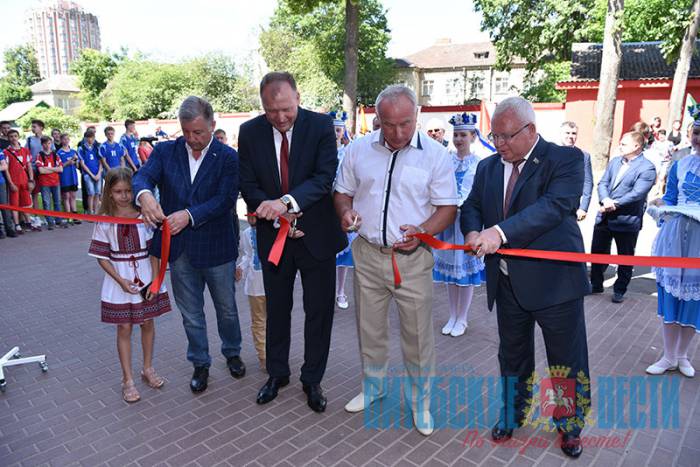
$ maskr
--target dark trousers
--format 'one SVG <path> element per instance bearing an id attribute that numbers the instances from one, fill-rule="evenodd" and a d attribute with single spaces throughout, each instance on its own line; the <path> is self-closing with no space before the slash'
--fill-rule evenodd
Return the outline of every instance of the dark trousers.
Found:
<path id="1" fill-rule="evenodd" d="M 639 231 L 627 232 L 614 231 L 610 229 L 606 221 L 595 225 L 592 240 L 591 253 L 610 254 L 612 241 L 614 240 L 617 248 L 618 254 L 623 255 L 634 255 Z M 633 271 L 633 267 L 620 265 L 617 271 L 617 279 L 614 284 L 613 289 L 615 293 L 624 295 L 631 280 Z M 604 274 L 608 266 L 607 264 L 592 264 L 590 278 L 593 289 L 601 289 L 603 286 Z"/>
<path id="2" fill-rule="evenodd" d="M 335 256 L 321 261 L 313 258 L 301 239 L 293 240 L 288 239 L 278 267 L 264 260 L 262 265 L 265 291 L 267 299 L 266 356 L 266 368 L 270 377 L 290 377 L 289 356 L 291 338 L 290 331 L 294 286 L 297 270 L 301 275 L 305 316 L 304 327 L 304 363 L 301 369 L 301 381 L 305 384 L 317 384 L 321 382 L 326 368 L 330 343 L 335 301 Z"/>
<path id="3" fill-rule="evenodd" d="M 528 409 L 526 401 L 532 397 L 532 391 L 528 389 L 527 381 L 535 371 L 534 331 L 536 322 L 540 327 L 543 335 L 549 367 L 562 367 L 570 370 L 566 378 L 576 379 L 580 372 L 590 382 L 583 298 L 535 311 L 528 311 L 521 308 L 513 292 L 509 277 L 499 272 L 499 286 L 496 298 L 499 339 L 499 362 L 504 385 L 503 395 L 504 407 L 501 412 L 501 424 L 505 426 L 515 422 L 516 426 L 524 420 Z M 582 428 L 591 397 L 590 384 L 585 388 L 583 384 L 575 383 L 576 393 L 589 401 L 588 404 L 579 404 L 575 396 L 575 415 L 554 418 L 554 423 L 562 430 L 578 435 Z M 507 384 L 507 379 L 516 379 L 515 394 L 509 393 L 514 390 Z M 544 400 L 541 400 L 536 410 L 542 410 Z"/>
<path id="4" fill-rule="evenodd" d="M 2 210 L 0 213 L 0 223 L 4 225 L 4 229 L 9 232 L 15 229 L 14 223 L 12 217 L 12 212 L 8 210 Z M 8 204 L 8 192 L 9 186 L 6 182 L 0 185 L 0 204 Z M 4 177 L 1 173 L 0 177 Z"/>

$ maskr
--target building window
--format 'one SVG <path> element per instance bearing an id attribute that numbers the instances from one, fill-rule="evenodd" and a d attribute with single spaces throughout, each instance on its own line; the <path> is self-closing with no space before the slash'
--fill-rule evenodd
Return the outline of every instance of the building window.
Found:
<path id="1" fill-rule="evenodd" d="M 446 96 L 451 100 L 461 100 L 462 94 L 462 80 L 458 78 L 450 79 L 446 80 L 445 90 Z"/>
<path id="2" fill-rule="evenodd" d="M 474 58 L 477 59 L 487 59 L 489 56 L 489 52 L 487 51 L 483 52 L 475 52 L 474 54 Z"/>
<path id="3" fill-rule="evenodd" d="M 431 96 L 433 92 L 434 82 L 433 80 L 424 80 L 422 83 L 422 96 L 426 96 L 429 97 Z"/>
<path id="4" fill-rule="evenodd" d="M 484 85 L 485 79 L 482 72 L 478 72 L 471 75 L 468 79 L 467 88 L 469 99 L 481 99 L 484 94 Z"/>
<path id="5" fill-rule="evenodd" d="M 494 94 L 506 94 L 509 90 L 509 77 L 496 77 L 494 84 Z"/>

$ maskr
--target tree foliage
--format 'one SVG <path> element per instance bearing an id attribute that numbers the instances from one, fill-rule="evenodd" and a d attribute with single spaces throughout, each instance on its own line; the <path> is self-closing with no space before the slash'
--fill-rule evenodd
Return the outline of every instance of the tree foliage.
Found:
<path id="1" fill-rule="evenodd" d="M 547 89 L 548 83 L 555 84 L 554 76 L 567 80 L 567 75 L 561 75 L 565 62 L 570 62 L 572 44 L 576 42 L 602 42 L 608 0 L 474 0 L 475 9 L 483 14 L 481 29 L 489 32 L 497 50 L 497 68 L 508 69 L 513 57 L 522 57 L 527 61 L 528 77 L 526 88 L 530 95 L 542 99 L 560 100 L 560 95 L 553 89 Z M 677 59 L 685 30 L 692 19 L 690 8 L 693 0 L 625 0 L 625 6 L 620 25 L 624 25 L 622 35 L 623 42 L 662 41 L 662 51 L 669 64 Z M 555 62 L 559 65 L 547 65 Z"/>
<path id="2" fill-rule="evenodd" d="M 83 49 L 79 58 L 72 63 L 70 69 L 71 73 L 77 76 L 78 85 L 81 90 L 80 97 L 82 104 L 78 114 L 83 120 L 98 120 L 105 112 L 101 97 L 102 93 L 113 76 L 118 66 L 117 60 L 111 55 L 92 49 Z"/>
<path id="3" fill-rule="evenodd" d="M 21 128 L 26 131 L 30 130 L 32 120 L 37 119 L 42 120 L 48 129 L 53 128 L 58 128 L 62 131 L 70 134 L 74 137 L 78 136 L 80 129 L 80 124 L 77 118 L 67 115 L 61 108 L 55 107 L 35 107 L 30 110 L 17 121 Z"/>
<path id="4" fill-rule="evenodd" d="M 295 75 L 303 92 L 301 97 L 307 105 L 329 108 L 340 105 L 344 75 L 344 51 L 345 41 L 344 0 L 323 1 L 305 0 L 300 3 L 287 0 L 279 4 L 271 20 L 269 28 L 263 31 L 260 38 L 261 52 L 270 69 L 289 71 Z M 394 74 L 393 62 L 386 56 L 390 36 L 385 12 L 379 0 L 361 0 L 359 32 L 357 98 L 359 102 L 371 102 L 382 89 L 393 80 Z"/>
<path id="5" fill-rule="evenodd" d="M 11 103 L 30 100 L 32 95 L 31 91 L 29 87 L 40 80 L 39 68 L 34 49 L 30 44 L 9 48 L 4 51 L 5 74 L 0 81 L 0 110 Z"/>
<path id="6" fill-rule="evenodd" d="M 566 97 L 566 92 L 562 90 L 556 90 L 556 83 L 570 78 L 570 74 L 571 62 L 552 62 L 544 63 L 539 71 L 528 73 L 525 78 L 524 87 L 522 91 L 522 96 L 532 102 L 564 102 Z"/>

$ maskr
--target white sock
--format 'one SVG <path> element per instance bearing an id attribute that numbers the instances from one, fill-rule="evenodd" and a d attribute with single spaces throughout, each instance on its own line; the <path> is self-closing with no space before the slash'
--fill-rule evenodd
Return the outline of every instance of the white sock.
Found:
<path id="1" fill-rule="evenodd" d="M 688 352 L 691 341 L 697 330 L 689 326 L 684 327 L 678 326 L 680 329 L 680 336 L 678 345 L 677 356 L 680 359 L 688 359 Z"/>
<path id="2" fill-rule="evenodd" d="M 336 295 L 338 296 L 345 295 L 345 281 L 347 274 L 348 268 L 342 267 L 337 267 L 337 290 Z"/>
<path id="3" fill-rule="evenodd" d="M 666 361 L 675 365 L 677 361 L 678 356 L 677 352 L 681 328 L 678 324 L 673 324 L 663 323 L 664 356 L 663 357 Z"/>
<path id="4" fill-rule="evenodd" d="M 447 284 L 448 299 L 449 313 L 449 319 L 443 328 L 442 333 L 449 333 L 454 326 L 456 320 L 458 300 L 458 287 L 452 284 Z"/>
<path id="5" fill-rule="evenodd" d="M 466 325 L 468 322 L 468 313 L 472 300 L 473 296 L 474 288 L 473 286 L 467 286 L 465 287 L 455 287 L 458 289 L 457 292 L 458 297 L 457 306 L 457 322 L 461 322 Z"/>

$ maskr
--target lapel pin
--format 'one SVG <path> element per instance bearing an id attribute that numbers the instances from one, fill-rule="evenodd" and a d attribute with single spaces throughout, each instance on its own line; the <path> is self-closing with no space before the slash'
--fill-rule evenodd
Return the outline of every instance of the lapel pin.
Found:
<path id="1" fill-rule="evenodd" d="M 534 165 L 535 164 L 539 164 L 540 163 L 539 159 L 535 157 L 533 160 Z"/>

